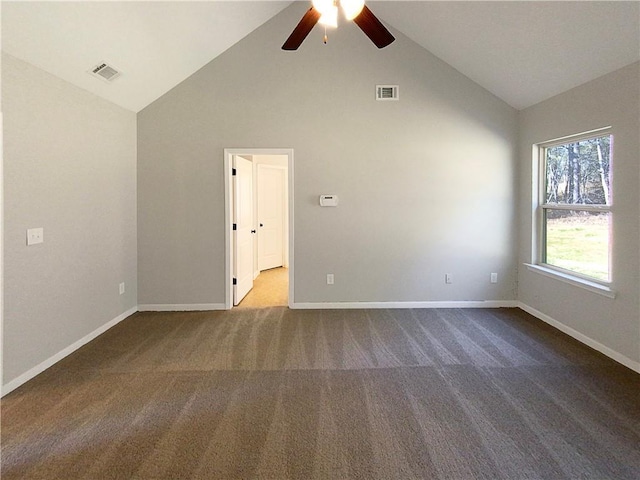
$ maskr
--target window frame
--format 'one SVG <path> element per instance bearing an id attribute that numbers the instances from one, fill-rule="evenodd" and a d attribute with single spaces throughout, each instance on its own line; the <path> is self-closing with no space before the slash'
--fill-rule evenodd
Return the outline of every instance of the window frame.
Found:
<path id="1" fill-rule="evenodd" d="M 548 276 L 553 276 L 569 283 L 585 286 L 590 290 L 603 290 L 605 294 L 614 292 L 609 288 L 613 282 L 614 271 L 612 261 L 613 239 L 613 218 L 614 218 L 612 197 L 613 187 L 612 162 L 609 166 L 610 199 L 608 205 L 580 204 L 562 204 L 546 202 L 547 188 L 547 165 L 546 150 L 553 147 L 605 136 L 611 136 L 610 151 L 610 163 L 613 159 L 613 132 L 611 126 L 606 127 L 574 135 L 566 136 L 534 145 L 534 156 L 537 160 L 537 177 L 534 182 L 534 190 L 536 194 L 536 207 L 534 235 L 535 258 L 533 264 L 526 264 L 533 270 Z M 546 231 L 545 212 L 565 210 L 609 213 L 608 279 L 606 280 L 584 274 L 555 265 L 546 262 Z"/>

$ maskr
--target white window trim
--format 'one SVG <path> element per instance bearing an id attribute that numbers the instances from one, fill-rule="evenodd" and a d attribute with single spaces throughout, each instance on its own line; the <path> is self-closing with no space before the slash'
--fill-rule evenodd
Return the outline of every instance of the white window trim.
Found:
<path id="1" fill-rule="evenodd" d="M 541 209 L 562 210 L 580 211 L 599 212 L 604 212 L 606 213 L 611 212 L 611 205 L 604 205 L 582 204 L 565 204 L 545 203 L 540 205 Z"/>
<path id="2" fill-rule="evenodd" d="M 524 263 L 528 270 L 542 275 L 586 290 L 612 299 L 616 298 L 616 291 L 605 285 L 576 276 L 573 272 L 569 273 L 566 273 L 546 264 L 534 264 Z"/>
<path id="3" fill-rule="evenodd" d="M 579 134 L 567 136 L 533 145 L 533 177 L 532 182 L 534 202 L 532 220 L 532 263 L 523 263 L 531 271 L 611 298 L 616 298 L 616 292 L 610 287 L 611 279 L 607 281 L 581 275 L 577 272 L 563 269 L 554 265 L 547 264 L 542 262 L 543 254 L 543 233 L 544 209 L 613 212 L 612 205 L 548 204 L 543 202 L 546 195 L 545 184 L 542 179 L 546 178 L 546 167 L 543 150 L 547 148 L 571 142 L 575 142 L 599 136 L 612 135 L 612 127 L 608 126 Z M 613 277 L 610 251 L 610 277 Z"/>

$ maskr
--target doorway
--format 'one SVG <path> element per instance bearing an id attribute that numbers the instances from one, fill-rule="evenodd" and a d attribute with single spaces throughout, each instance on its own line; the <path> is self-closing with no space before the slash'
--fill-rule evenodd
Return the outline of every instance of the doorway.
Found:
<path id="1" fill-rule="evenodd" d="M 284 267 L 278 267 L 262 271 L 254 280 L 253 287 L 239 303 L 232 308 L 263 308 L 281 306 L 287 306 L 288 302 L 288 268 Z"/>
<path id="2" fill-rule="evenodd" d="M 225 196 L 225 248 L 226 254 L 225 291 L 226 295 L 225 306 L 228 310 L 235 306 L 253 308 L 293 304 L 293 149 L 224 149 Z"/>

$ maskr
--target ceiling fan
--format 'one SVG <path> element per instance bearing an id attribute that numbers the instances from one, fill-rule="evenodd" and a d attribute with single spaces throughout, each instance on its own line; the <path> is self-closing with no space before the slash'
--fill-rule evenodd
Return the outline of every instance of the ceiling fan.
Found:
<path id="1" fill-rule="evenodd" d="M 342 7 L 345 16 L 349 21 L 353 20 L 358 26 L 378 48 L 384 48 L 395 40 L 393 36 L 365 4 L 364 0 L 312 0 L 312 6 L 304 15 L 282 47 L 283 50 L 297 50 L 313 28 L 318 23 L 326 26 L 337 27 L 338 6 Z M 323 41 L 327 42 L 326 33 Z"/>

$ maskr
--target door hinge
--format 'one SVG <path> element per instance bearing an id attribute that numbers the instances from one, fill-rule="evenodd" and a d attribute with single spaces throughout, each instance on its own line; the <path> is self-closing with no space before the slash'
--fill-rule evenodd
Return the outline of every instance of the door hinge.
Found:
<path id="1" fill-rule="evenodd" d="M 236 176 L 237 172 L 235 168 L 232 168 L 232 176 Z"/>
<path id="2" fill-rule="evenodd" d="M 234 223 L 232 227 L 232 228 L 235 232 L 237 229 L 237 224 Z"/>
<path id="3" fill-rule="evenodd" d="M 232 281 L 232 283 L 234 286 L 237 285 L 237 279 L 234 277 Z"/>

